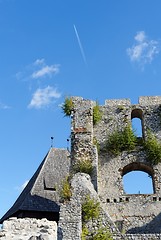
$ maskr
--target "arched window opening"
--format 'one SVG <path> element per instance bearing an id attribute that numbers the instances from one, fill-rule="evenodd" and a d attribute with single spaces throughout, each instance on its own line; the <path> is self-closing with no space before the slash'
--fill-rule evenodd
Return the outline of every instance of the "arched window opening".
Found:
<path id="1" fill-rule="evenodd" d="M 132 121 L 132 128 L 137 137 L 142 137 L 142 127 L 141 120 L 138 118 L 133 118 Z"/>
<path id="2" fill-rule="evenodd" d="M 132 127 L 137 137 L 142 137 L 144 136 L 143 127 L 143 114 L 141 109 L 133 109 L 131 113 Z"/>
<path id="3" fill-rule="evenodd" d="M 123 180 L 124 192 L 127 194 L 152 194 L 154 193 L 153 188 L 153 184 L 152 177 L 148 174 L 142 171 L 132 171 L 123 176 Z"/>
<path id="4" fill-rule="evenodd" d="M 155 192 L 153 178 L 153 169 L 149 166 L 142 163 L 134 162 L 124 167 L 122 171 L 123 181 L 124 190 L 125 194 L 152 194 Z"/>

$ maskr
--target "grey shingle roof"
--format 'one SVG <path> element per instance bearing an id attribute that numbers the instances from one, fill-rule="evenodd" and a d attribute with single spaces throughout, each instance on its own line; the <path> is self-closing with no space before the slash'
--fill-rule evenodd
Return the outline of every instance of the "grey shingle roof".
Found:
<path id="1" fill-rule="evenodd" d="M 16 216 L 16 213 L 24 211 L 52 212 L 59 212 L 59 195 L 58 190 L 61 185 L 63 179 L 69 174 L 70 162 L 70 155 L 68 151 L 64 149 L 59 149 L 51 148 L 33 176 L 12 207 L 8 211 L 0 220 L 0 223 L 12 216 Z"/>

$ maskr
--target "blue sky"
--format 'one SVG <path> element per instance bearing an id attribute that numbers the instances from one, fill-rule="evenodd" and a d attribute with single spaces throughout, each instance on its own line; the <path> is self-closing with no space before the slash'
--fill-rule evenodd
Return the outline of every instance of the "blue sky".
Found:
<path id="1" fill-rule="evenodd" d="M 21 191 L 22 187 L 35 171 L 51 146 L 50 137 L 54 135 L 54 147 L 66 147 L 66 140 L 70 133 L 70 120 L 63 117 L 60 106 L 65 96 L 72 95 L 100 101 L 99 104 L 104 104 L 105 99 L 118 98 L 130 98 L 133 103 L 137 103 L 139 96 L 148 95 L 161 95 L 161 16 L 160 12 L 161 6 L 160 0 L 137 0 L 133 1 L 125 0 L 78 0 L 0 0 L 0 117 L 0 145 L 1 159 L 0 190 L 1 194 L 0 201 L 0 217 L 7 211 Z"/>

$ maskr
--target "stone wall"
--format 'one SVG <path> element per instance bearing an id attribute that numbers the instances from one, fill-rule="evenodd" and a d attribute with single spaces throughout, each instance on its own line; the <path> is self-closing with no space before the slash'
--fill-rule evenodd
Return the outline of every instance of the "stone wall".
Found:
<path id="1" fill-rule="evenodd" d="M 71 143 L 71 155 L 72 165 L 74 166 L 78 161 L 89 160 L 92 162 L 93 167 L 93 171 L 91 175 L 93 185 L 94 185 L 95 189 L 97 189 L 97 185 L 98 159 L 96 149 L 94 145 L 93 144 L 93 107 L 95 103 L 93 101 L 82 99 L 84 98 L 78 97 L 74 97 L 72 98 L 74 105 L 73 112 L 72 112 Z"/>
<path id="2" fill-rule="evenodd" d="M 161 239 L 161 235 L 159 234 L 128 234 L 124 236 L 124 239 L 127 240 L 156 240 L 159 239 L 157 240 Z"/>
<path id="3" fill-rule="evenodd" d="M 111 218 L 119 227 L 120 231 L 132 233 L 161 233 L 161 227 L 159 223 L 161 219 L 160 213 L 161 209 L 161 163 L 153 166 L 147 159 L 147 155 L 142 147 L 138 147 L 130 152 L 124 151 L 116 157 L 109 152 L 104 150 L 105 145 L 108 138 L 114 131 L 124 129 L 126 125 L 131 125 L 132 118 L 138 118 L 141 120 L 142 130 L 142 138 L 146 140 L 149 129 L 156 137 L 159 141 L 161 138 L 161 97 L 139 97 L 139 104 L 132 105 L 129 99 L 113 100 L 106 100 L 104 105 L 99 107 L 102 113 L 102 117 L 101 121 L 94 125 L 92 121 L 93 107 L 96 103 L 94 101 L 86 100 L 79 98 L 73 98 L 74 108 L 72 119 L 72 158 L 76 161 L 86 156 L 90 157 L 95 165 L 99 164 L 93 179 L 97 184 L 97 191 L 101 201 L 104 206 L 105 211 L 109 213 Z M 129 195 L 124 192 L 123 181 L 123 176 L 127 173 L 134 170 L 138 170 L 146 172 L 152 177 L 154 193 L 150 195 L 143 194 L 135 195 Z M 93 155 L 92 146 L 93 144 L 92 139 L 96 139 L 100 146 L 100 150 L 97 155 L 97 151 Z"/>
<path id="4" fill-rule="evenodd" d="M 88 195 L 92 199 L 97 202 L 100 202 L 100 214 L 98 218 L 92 221 L 88 222 L 89 233 L 90 232 L 95 232 L 99 229 L 100 225 L 102 227 L 108 228 L 111 233 L 116 233 L 121 236 L 121 234 L 118 229 L 112 221 L 109 215 L 104 209 L 101 205 L 101 203 L 96 191 L 95 190 L 93 184 L 91 183 L 91 179 L 89 175 L 82 173 L 77 173 L 73 178 L 71 181 L 72 196 L 70 200 L 63 203 L 60 209 L 60 218 L 58 228 L 58 240 L 79 240 L 81 239 L 82 229 L 82 204 Z"/>
<path id="5" fill-rule="evenodd" d="M 24 219 L 11 218 L 3 222 L 3 226 L 1 231 L 0 229 L 0 240 L 47 240 L 57 240 L 57 226 L 56 222 L 49 221 L 45 219 L 37 220 L 39 219 L 24 218 L 26 219 Z"/>
<path id="6" fill-rule="evenodd" d="M 89 175 L 81 173 L 77 173 L 71 181 L 72 196 L 70 201 L 65 201 L 61 206 L 60 215 L 60 219 L 58 227 L 58 240 L 81 240 L 82 228 L 83 227 L 82 220 L 82 205 L 87 195 L 96 202 L 100 202 L 100 215 L 95 219 L 91 220 L 86 223 L 86 226 L 91 233 L 96 233 L 101 228 L 108 229 L 111 234 L 112 240 L 148 240 L 161 239 L 161 234 L 124 234 L 119 231 L 116 224 L 114 224 L 107 210 L 104 206 L 93 186 Z"/>
<path id="7" fill-rule="evenodd" d="M 155 165 L 148 161 L 146 152 L 141 145 L 137 146 L 131 151 L 124 151 L 115 157 L 112 153 L 105 148 L 107 140 L 114 131 L 124 129 L 127 125 L 131 125 L 131 120 L 138 117 L 141 121 L 142 131 L 142 141 L 147 140 L 148 134 L 150 130 L 156 137 L 159 142 L 161 139 L 161 97 L 141 97 L 138 104 L 132 105 L 129 99 L 113 100 L 106 100 L 104 105 L 100 107 L 102 118 L 97 124 L 93 125 L 93 109 L 96 104 L 96 101 L 86 100 L 80 97 L 72 97 L 74 106 L 72 111 L 71 146 L 71 168 L 69 172 L 70 180 L 72 195 L 69 201 L 60 202 L 60 216 L 58 226 L 58 240 L 80 240 L 83 226 L 82 219 L 82 204 L 85 200 L 86 196 L 89 196 L 100 204 L 100 213 L 98 218 L 88 221 L 86 225 L 91 235 L 98 231 L 100 226 L 109 230 L 112 235 L 114 240 L 144 240 L 161 239 L 161 163 Z M 57 226 L 55 222 L 44 220 L 11 218 L 3 223 L 3 228 L 0 232 L 0 240 L 30 240 L 35 239 L 46 240 L 57 239 Z M 149 174 L 152 179 L 154 190 L 152 194 L 126 194 L 124 190 L 123 181 L 123 176 L 129 172 L 137 170 L 143 171 Z M 88 160 L 92 161 L 93 171 L 90 177 L 88 174 L 80 173 L 74 174 L 73 168 L 78 161 Z M 94 144 L 94 139 L 100 146 L 99 152 Z M 48 180 L 46 176 L 44 184 L 48 184 Z M 49 177 L 49 179 L 54 176 L 54 172 Z M 64 174 L 61 167 L 60 170 Z"/>

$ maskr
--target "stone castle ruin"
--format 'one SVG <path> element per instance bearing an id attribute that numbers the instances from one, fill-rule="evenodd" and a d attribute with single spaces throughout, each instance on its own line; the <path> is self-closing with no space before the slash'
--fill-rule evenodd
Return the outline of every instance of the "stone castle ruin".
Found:
<path id="1" fill-rule="evenodd" d="M 135 105 L 131 104 L 129 99 L 115 100 L 106 100 L 104 106 L 98 106 L 95 101 L 87 100 L 80 97 L 72 97 L 71 120 L 71 151 L 63 149 L 59 149 L 51 148 L 27 185 L 14 204 L 5 215 L 1 218 L 0 222 L 3 223 L 3 228 L 0 232 L 0 240 L 15 240 L 44 239 L 48 240 L 53 239 L 63 240 L 108 239 L 161 239 L 161 124 L 161 96 L 154 97 L 139 97 L 139 103 Z M 153 186 L 153 194 L 129 194 L 125 193 L 123 183 L 123 176 L 128 173 L 137 170 L 148 173 L 152 180 Z M 142 137 L 137 138 L 132 134 L 131 120 L 138 117 L 141 121 L 142 131 Z M 95 108 L 97 107 L 98 121 L 94 121 Z M 34 228 L 33 232 L 28 230 Z"/>

